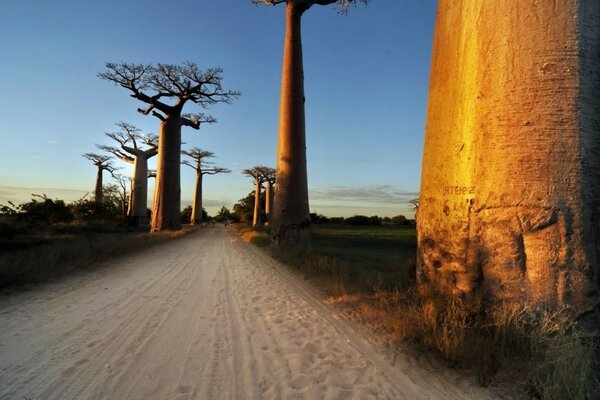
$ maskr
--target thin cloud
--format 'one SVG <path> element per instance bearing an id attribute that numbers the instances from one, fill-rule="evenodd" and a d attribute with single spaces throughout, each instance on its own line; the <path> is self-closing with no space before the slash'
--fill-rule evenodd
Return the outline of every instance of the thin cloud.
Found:
<path id="1" fill-rule="evenodd" d="M 396 204 L 406 203 L 412 199 L 418 197 L 418 192 L 412 192 L 404 191 L 391 185 L 372 185 L 368 186 L 335 186 L 327 188 L 321 188 L 310 191 L 309 196 L 311 200 L 321 200 L 368 203 L 373 203 Z"/>

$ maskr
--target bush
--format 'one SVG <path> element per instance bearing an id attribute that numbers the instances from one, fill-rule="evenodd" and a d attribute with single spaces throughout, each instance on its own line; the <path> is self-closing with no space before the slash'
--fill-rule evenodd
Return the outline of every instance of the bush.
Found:
<path id="1" fill-rule="evenodd" d="M 24 221 L 30 223 L 44 223 L 48 224 L 70 222 L 74 219 L 70 209 L 63 200 L 54 200 L 50 199 L 45 195 L 38 195 L 34 194 L 31 201 L 17 206 L 12 203 L 7 206 L 3 205 L 0 209 L 1 214 L 9 215 L 19 221 Z"/>
<path id="2" fill-rule="evenodd" d="M 70 204 L 75 221 L 86 224 L 113 221 L 117 221 L 122 217 L 119 205 L 112 202 L 105 202 L 99 203 L 93 200 L 81 199 Z"/>

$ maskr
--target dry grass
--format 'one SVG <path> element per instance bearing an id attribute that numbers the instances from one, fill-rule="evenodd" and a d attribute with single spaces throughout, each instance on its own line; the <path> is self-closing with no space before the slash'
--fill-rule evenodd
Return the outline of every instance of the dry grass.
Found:
<path id="1" fill-rule="evenodd" d="M 11 287 L 26 284 L 39 283 L 79 271 L 96 267 L 98 262 L 148 248 L 184 236 L 198 228 L 186 227 L 180 231 L 166 232 L 153 234 L 136 232 L 124 232 L 114 233 L 85 231 L 54 234 L 42 233 L 27 241 L 21 240 L 25 245 L 14 246 L 0 252 L 0 288 Z"/>
<path id="2" fill-rule="evenodd" d="M 397 343 L 409 342 L 437 353 L 452 366 L 470 371 L 480 385 L 500 386 L 513 398 L 549 400 L 584 399 L 600 399 L 600 386 L 598 379 L 600 334 L 596 331 L 587 331 L 578 325 L 568 309 L 555 310 L 516 304 L 484 304 L 476 300 L 463 300 L 436 293 L 426 293 L 416 290 L 409 271 L 414 264 L 412 260 L 395 260 L 394 264 L 378 268 L 363 268 L 349 263 L 347 259 L 317 252 L 288 251 L 277 249 L 272 251 L 273 257 L 299 271 L 329 296 L 328 302 L 346 307 L 346 312 L 372 328 L 374 333 L 385 340 Z M 268 235 L 259 232 L 254 234 L 252 242 L 266 240 L 268 244 Z M 353 252 L 359 251 L 354 245 Z"/>
<path id="3" fill-rule="evenodd" d="M 510 304 L 485 305 L 477 301 L 466 301 L 445 296 L 438 293 L 419 293 L 415 289 L 404 292 L 376 292 L 363 308 L 362 316 L 368 315 L 371 324 L 384 328 L 390 341 L 415 343 L 440 355 L 452 365 L 470 370 L 481 385 L 497 385 L 512 386 L 511 396 L 516 398 L 553 400 L 574 399 L 597 399 L 600 394 L 598 375 L 600 334 L 596 331 L 587 331 L 576 323 L 571 312 L 566 308 L 555 310 L 524 305 Z"/>

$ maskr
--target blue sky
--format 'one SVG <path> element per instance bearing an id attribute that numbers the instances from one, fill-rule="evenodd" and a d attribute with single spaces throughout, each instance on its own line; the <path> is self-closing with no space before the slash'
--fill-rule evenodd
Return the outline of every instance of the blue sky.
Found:
<path id="1" fill-rule="evenodd" d="M 95 144 L 115 144 L 103 133 L 116 130 L 115 123 L 125 120 L 146 132 L 157 133 L 159 119 L 138 114 L 135 109 L 143 105 L 130 97 L 126 90 L 96 78 L 106 62 L 157 63 L 196 62 L 201 69 L 217 65 L 224 69 L 224 87 L 241 91 L 243 95 L 231 105 L 218 105 L 205 111 L 217 118 L 219 123 L 202 127 L 199 131 L 183 127 L 184 148 L 199 147 L 216 153 L 215 164 L 232 169 L 232 174 L 206 177 L 204 184 L 205 206 L 212 214 L 223 205 L 230 207 L 253 189 L 251 179 L 241 175 L 241 170 L 257 165 L 275 166 L 283 36 L 285 20 L 284 7 L 253 6 L 249 0 L 93 0 L 4 0 L 0 17 L 0 139 L 0 203 L 26 201 L 32 192 L 73 201 L 94 189 L 95 167 L 80 154 L 96 150 Z M 314 6 L 303 16 L 303 39 L 306 103 L 307 153 L 311 211 L 331 216 L 350 216 L 356 214 L 391 216 L 399 214 L 411 215 L 407 201 L 418 196 L 433 28 L 436 0 L 373 0 L 369 6 L 352 8 L 347 16 L 339 16 L 331 6 Z M 192 169 L 182 166 L 182 202 L 191 202 L 194 180 Z M 116 161 L 125 175 L 132 175 L 130 166 Z M 189 103 L 185 112 L 203 111 Z"/>

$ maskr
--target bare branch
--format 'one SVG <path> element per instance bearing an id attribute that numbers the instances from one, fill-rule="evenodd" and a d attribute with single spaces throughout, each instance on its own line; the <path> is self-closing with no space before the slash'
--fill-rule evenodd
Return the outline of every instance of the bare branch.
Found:
<path id="1" fill-rule="evenodd" d="M 209 115 L 205 115 L 204 113 L 196 113 L 194 114 L 188 113 L 181 116 L 181 121 L 182 125 L 191 127 L 197 130 L 200 128 L 201 124 L 210 123 L 216 123 L 217 119 Z"/>
<path id="2" fill-rule="evenodd" d="M 98 148 L 114 155 L 123 161 L 129 163 L 133 163 L 135 162 L 135 158 L 129 155 L 124 153 L 115 147 L 103 145 L 96 145 Z"/>
<path id="3" fill-rule="evenodd" d="M 241 172 L 245 175 L 250 177 L 254 179 L 255 183 L 260 184 L 264 182 L 263 174 L 261 168 L 264 168 L 261 166 L 256 166 L 256 167 L 245 169 Z"/>
<path id="4" fill-rule="evenodd" d="M 231 171 L 230 169 L 221 167 L 214 167 L 212 168 L 206 169 L 202 171 L 203 174 L 208 175 L 213 175 L 221 173 L 230 173 Z"/>
<path id="5" fill-rule="evenodd" d="M 367 5 L 370 0 L 296 0 L 292 2 L 295 3 L 299 8 L 300 6 L 301 11 L 305 11 L 314 5 L 324 5 L 337 4 L 337 9 L 340 14 L 347 14 L 348 10 L 351 5 L 355 5 L 359 2 Z M 252 3 L 256 5 L 265 4 L 270 6 L 274 6 L 279 4 L 291 2 L 291 0 L 251 0 Z"/>
<path id="6" fill-rule="evenodd" d="M 94 153 L 86 153 L 81 156 L 91 161 L 96 166 L 103 169 L 107 169 L 108 171 L 109 167 L 110 167 L 114 168 L 111 161 L 112 157 L 107 155 L 101 155 Z"/>
<path id="7" fill-rule="evenodd" d="M 160 120 L 164 122 L 166 119 L 163 115 L 155 111 L 152 111 L 152 115 L 156 117 Z"/>

